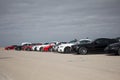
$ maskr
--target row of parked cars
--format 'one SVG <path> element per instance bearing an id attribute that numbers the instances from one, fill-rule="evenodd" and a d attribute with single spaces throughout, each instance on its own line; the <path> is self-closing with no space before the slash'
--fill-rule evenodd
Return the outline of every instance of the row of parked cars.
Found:
<path id="1" fill-rule="evenodd" d="M 102 52 L 111 53 L 115 55 L 120 55 L 120 43 L 119 39 L 113 38 L 115 39 L 105 38 L 98 38 L 94 40 L 88 39 L 81 39 L 79 40 L 75 39 L 69 42 L 60 42 L 54 41 L 50 43 L 43 43 L 45 44 L 39 43 L 33 43 L 25 42 L 20 45 L 14 45 L 5 47 L 5 50 L 12 50 L 10 49 L 19 51 L 21 50 L 30 51 L 42 51 L 40 52 L 47 51 L 53 52 L 66 53 L 73 53 L 78 54 L 85 55 L 92 51 L 92 52 L 96 51 L 94 52 Z"/>

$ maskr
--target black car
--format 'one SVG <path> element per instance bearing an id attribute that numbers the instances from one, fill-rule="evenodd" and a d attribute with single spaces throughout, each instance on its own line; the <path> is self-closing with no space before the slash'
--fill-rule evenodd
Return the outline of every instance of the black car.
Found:
<path id="1" fill-rule="evenodd" d="M 75 52 L 78 54 L 86 55 L 89 51 L 97 51 L 102 52 L 100 51 L 104 52 L 104 48 L 108 46 L 110 44 L 118 42 L 119 41 L 115 39 L 103 38 L 99 38 L 97 39 L 96 39 L 93 41 L 89 43 L 83 44 L 79 44 L 74 47 L 76 47 Z"/>
<path id="2" fill-rule="evenodd" d="M 116 43 L 114 43 L 107 46 L 104 50 L 105 52 L 115 55 L 120 55 L 120 42 Z"/>
<path id="3" fill-rule="evenodd" d="M 15 48 L 15 50 L 19 50 L 18 51 L 22 50 L 22 45 L 17 45 Z"/>

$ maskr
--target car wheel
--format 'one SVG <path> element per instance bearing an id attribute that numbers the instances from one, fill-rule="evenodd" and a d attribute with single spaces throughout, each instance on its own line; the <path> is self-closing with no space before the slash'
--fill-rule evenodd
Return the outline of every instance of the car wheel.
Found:
<path id="1" fill-rule="evenodd" d="M 70 47 L 66 47 L 64 50 L 64 53 L 70 53 L 71 52 L 71 48 Z"/>
<path id="2" fill-rule="evenodd" d="M 120 47 L 118 50 L 118 54 L 120 57 Z"/>
<path id="3" fill-rule="evenodd" d="M 52 52 L 52 47 L 51 49 L 50 47 L 48 51 Z"/>
<path id="4" fill-rule="evenodd" d="M 78 53 L 84 55 L 86 55 L 88 52 L 87 48 L 83 47 L 81 47 L 80 49 L 79 47 Z"/>
<path id="5" fill-rule="evenodd" d="M 18 48 L 16 50 L 20 51 L 22 49 Z"/>
<path id="6" fill-rule="evenodd" d="M 35 46 L 34 51 L 37 51 L 37 47 L 36 48 Z"/>
<path id="7" fill-rule="evenodd" d="M 26 51 L 31 51 L 31 49 L 29 48 L 27 48 Z"/>
<path id="8" fill-rule="evenodd" d="M 9 48 L 6 50 L 11 50 Z"/>
<path id="9" fill-rule="evenodd" d="M 39 50 L 39 51 L 43 51 L 43 47 L 42 46 Z"/>

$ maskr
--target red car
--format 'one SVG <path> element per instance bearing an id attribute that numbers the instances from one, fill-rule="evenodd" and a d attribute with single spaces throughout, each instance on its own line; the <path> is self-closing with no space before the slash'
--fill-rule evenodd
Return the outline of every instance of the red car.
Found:
<path id="1" fill-rule="evenodd" d="M 36 45 L 41 45 L 41 43 L 31 43 L 33 44 L 29 44 L 22 47 L 22 50 L 31 51 L 32 51 L 32 47 Z"/>
<path id="2" fill-rule="evenodd" d="M 50 44 L 44 47 L 43 47 L 42 51 L 50 51 L 51 52 L 53 48 L 53 46 L 57 43 L 50 43 Z"/>
<path id="3" fill-rule="evenodd" d="M 5 50 L 14 50 L 17 45 L 13 45 L 5 47 Z"/>
<path id="4" fill-rule="evenodd" d="M 52 49 L 53 45 L 50 45 L 43 47 L 43 51 L 52 51 Z"/>

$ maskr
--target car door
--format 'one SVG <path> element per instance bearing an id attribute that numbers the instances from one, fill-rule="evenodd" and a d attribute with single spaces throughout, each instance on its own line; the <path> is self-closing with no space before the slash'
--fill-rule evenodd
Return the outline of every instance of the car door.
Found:
<path id="1" fill-rule="evenodd" d="M 95 47 L 94 45 L 95 50 L 97 50 L 101 51 L 102 50 L 103 51 L 105 47 L 109 44 L 109 40 L 105 39 L 99 39 L 95 41 Z"/>

